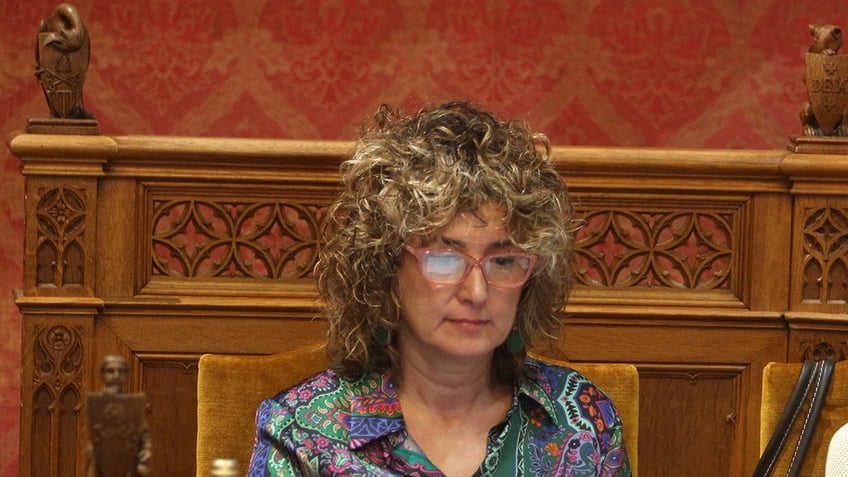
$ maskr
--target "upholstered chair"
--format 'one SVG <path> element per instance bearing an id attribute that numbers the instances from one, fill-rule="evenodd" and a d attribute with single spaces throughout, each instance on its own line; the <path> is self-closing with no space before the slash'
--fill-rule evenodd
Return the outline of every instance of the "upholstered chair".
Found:
<path id="1" fill-rule="evenodd" d="M 208 354 L 201 356 L 198 369 L 197 400 L 197 477 L 207 477 L 214 459 L 235 459 L 239 466 L 239 475 L 244 475 L 251 455 L 255 431 L 255 413 L 262 400 L 272 397 L 284 388 L 289 387 L 326 368 L 327 362 L 323 348 L 320 344 L 273 355 L 228 355 Z"/>
<path id="2" fill-rule="evenodd" d="M 837 430 L 848 421 L 848 361 L 841 361 L 836 363 L 822 411 L 798 477 L 824 477 L 829 443 Z M 802 367 L 802 363 L 789 363 L 771 362 L 764 367 L 761 409 L 760 436 L 760 453 L 764 450 L 783 412 L 786 403 L 794 387 Z M 772 475 L 786 475 L 792 452 L 800 434 L 801 422 L 796 422 L 778 459 Z"/>
<path id="3" fill-rule="evenodd" d="M 211 464 L 215 459 L 234 459 L 238 461 L 240 475 L 245 472 L 251 455 L 255 430 L 255 412 L 261 401 L 327 367 L 326 358 L 320 344 L 270 356 L 245 355 L 203 355 L 199 361 L 197 417 L 197 477 L 208 477 Z M 639 395 L 638 373 L 635 366 L 627 364 L 567 363 L 535 356 L 546 361 L 571 367 L 583 373 L 611 397 L 622 416 L 625 442 L 635 474 L 638 459 Z"/>

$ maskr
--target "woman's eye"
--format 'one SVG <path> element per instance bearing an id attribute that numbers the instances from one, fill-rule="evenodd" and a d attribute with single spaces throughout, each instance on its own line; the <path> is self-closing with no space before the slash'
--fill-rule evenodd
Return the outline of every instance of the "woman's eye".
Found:
<path id="1" fill-rule="evenodd" d="M 495 265 L 499 267 L 508 267 L 514 265 L 516 261 L 516 257 L 512 256 L 495 256 L 497 257 L 492 257 L 491 262 Z"/>

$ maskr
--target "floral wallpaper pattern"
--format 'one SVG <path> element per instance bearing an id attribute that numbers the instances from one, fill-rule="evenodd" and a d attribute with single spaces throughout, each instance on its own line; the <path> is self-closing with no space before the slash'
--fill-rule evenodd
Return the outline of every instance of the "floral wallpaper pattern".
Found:
<path id="1" fill-rule="evenodd" d="M 808 23 L 832 23 L 848 28 L 848 2 L 761 0 L 471 0 L 460 2 L 449 0 L 79 0 L 74 2 L 88 27 L 93 53 L 85 90 L 85 106 L 94 113 L 104 134 L 149 134 L 322 139 L 352 139 L 361 121 L 384 102 L 408 109 L 450 98 L 467 98 L 502 115 L 529 121 L 534 129 L 545 131 L 555 144 L 691 148 L 784 148 L 789 136 L 800 134 L 798 112 L 807 95 L 803 83 L 803 53 L 809 44 Z M 5 147 L 0 150 L 0 418 L 0 477 L 18 475 L 20 317 L 10 291 L 22 285 L 23 183 L 18 161 Z M 34 42 L 40 21 L 60 2 L 40 0 L 0 0 L 4 18 L 0 39 L 0 131 L 5 139 L 24 128 L 28 117 L 47 115 L 47 106 L 34 75 Z"/>

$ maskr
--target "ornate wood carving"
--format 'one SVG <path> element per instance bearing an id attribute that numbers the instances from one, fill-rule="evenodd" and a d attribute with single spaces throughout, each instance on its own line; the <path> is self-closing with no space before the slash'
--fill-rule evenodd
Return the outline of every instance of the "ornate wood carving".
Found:
<path id="1" fill-rule="evenodd" d="M 86 231 L 86 205 L 81 192 L 61 187 L 42 192 L 37 205 L 38 241 L 36 268 L 36 287 L 85 287 L 85 255 L 84 238 Z"/>
<path id="2" fill-rule="evenodd" d="M 655 210 L 615 209 L 611 210 L 586 210 L 583 214 L 584 227 L 578 232 L 576 243 L 576 277 L 581 284 L 597 287 L 656 287 L 702 289 L 728 288 L 733 255 L 733 215 L 693 210 L 660 211 Z"/>
<path id="3" fill-rule="evenodd" d="M 797 341 L 797 349 L 790 351 L 793 361 L 799 361 L 809 359 L 821 360 L 830 359 L 838 361 L 848 359 L 848 339 L 844 336 L 831 333 L 824 334 L 820 333 L 798 332 L 796 337 Z"/>
<path id="4" fill-rule="evenodd" d="M 812 43 L 805 55 L 805 78 L 809 99 L 801 113 L 802 130 L 804 135 L 809 136 L 819 135 L 848 136 L 848 105 L 848 57 L 837 54 L 843 43 L 843 33 L 841 28 L 835 25 L 809 25 L 809 32 L 812 38 Z"/>
<path id="5" fill-rule="evenodd" d="M 34 363 L 35 374 L 33 384 L 35 388 L 44 387 L 52 390 L 50 394 L 58 395 L 70 388 L 81 396 L 81 376 L 80 371 L 82 360 L 82 330 L 77 327 L 68 327 L 59 325 L 47 328 L 37 327 L 37 334 L 35 338 Z"/>
<path id="6" fill-rule="evenodd" d="M 324 207 L 290 202 L 268 201 L 223 201 L 210 199 L 196 199 L 158 200 L 154 202 L 151 243 L 152 263 L 152 274 L 173 277 L 200 278 L 236 277 L 260 279 L 296 279 L 310 276 L 316 262 L 320 223 Z"/>
<path id="7" fill-rule="evenodd" d="M 805 304 L 826 304 L 830 303 L 845 304 L 848 300 L 848 209 L 822 207 L 805 209 L 803 230 L 802 287 L 802 299 Z"/>
<path id="8" fill-rule="evenodd" d="M 74 445 L 65 445 L 63 449 L 59 449 L 59 443 L 76 443 L 81 440 L 80 429 L 81 423 L 82 393 L 83 331 L 80 327 L 59 325 L 42 327 L 35 325 L 31 402 L 27 407 L 31 407 L 30 423 L 32 436 L 40 440 L 49 437 L 48 447 L 41 451 L 49 454 L 53 459 L 45 458 L 38 453 L 30 455 L 31 475 L 56 475 L 56 469 L 73 469 L 78 465 Z"/>
<path id="9" fill-rule="evenodd" d="M 88 119 L 93 116 L 83 107 L 83 87 L 90 60 L 90 42 L 86 26 L 76 8 L 69 4 L 63 3 L 56 7 L 50 16 L 42 20 L 36 46 L 36 76 L 41 84 L 52 116 L 58 118 L 81 118 Z"/>

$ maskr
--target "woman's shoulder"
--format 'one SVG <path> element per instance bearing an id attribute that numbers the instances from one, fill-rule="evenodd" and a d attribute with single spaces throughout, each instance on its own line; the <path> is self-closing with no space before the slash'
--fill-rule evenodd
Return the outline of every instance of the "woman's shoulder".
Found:
<path id="1" fill-rule="evenodd" d="M 313 375 L 294 385 L 284 389 L 270 399 L 266 399 L 261 405 L 271 416 L 282 417 L 315 413 L 336 416 L 349 413 L 352 403 L 358 395 L 367 394 L 382 383 L 382 376 L 377 373 L 366 374 L 356 377 L 348 377 L 338 372 L 332 368 L 328 368 Z"/>
<path id="2" fill-rule="evenodd" d="M 582 365 L 576 364 L 573 368 L 569 363 L 531 355 L 527 360 L 527 378 L 523 388 L 536 393 L 537 401 L 547 412 L 556 428 L 556 432 L 564 433 L 566 441 L 561 448 L 577 449 L 591 440 L 603 457 L 604 475 L 630 475 L 627 471 L 620 473 L 611 471 L 615 469 L 627 468 L 621 435 L 622 426 L 619 413 L 610 397 L 578 369 Z M 584 454 L 570 451 L 565 454 L 570 458 Z M 546 438 L 547 434 L 538 434 Z"/>
<path id="3" fill-rule="evenodd" d="M 351 401 L 356 394 L 362 377 L 356 378 L 349 378 L 332 368 L 328 368 L 305 379 L 296 384 L 284 389 L 271 398 L 264 401 L 263 406 L 274 408 L 277 414 L 293 414 L 297 411 L 302 414 L 306 410 L 316 411 L 320 413 L 330 410 L 335 414 L 349 410 Z"/>
<path id="4" fill-rule="evenodd" d="M 286 440 L 285 436 L 291 434 L 294 429 L 298 429 L 310 424 L 318 416 L 335 419 L 344 420 L 350 403 L 349 381 L 330 368 L 313 375 L 294 385 L 284 389 L 274 396 L 264 400 L 260 403 L 257 413 L 257 424 L 267 432 L 276 435 L 278 439 Z"/>
<path id="5" fill-rule="evenodd" d="M 314 375 L 295 385 L 285 389 L 272 398 L 264 400 L 260 405 L 257 414 L 257 425 L 275 439 L 291 446 L 296 446 L 295 435 L 303 436 L 310 435 L 321 436 L 347 445 L 351 430 L 351 426 L 361 421 L 360 417 L 369 415 L 382 409 L 379 405 L 386 399 L 381 399 L 386 392 L 386 381 L 391 379 L 378 373 L 364 374 L 358 377 L 348 378 L 330 368 Z"/>
<path id="6" fill-rule="evenodd" d="M 552 385 L 561 385 L 567 382 L 585 381 L 590 382 L 582 373 L 572 367 L 566 362 L 531 354 L 527 358 L 525 363 L 530 377 L 528 378 L 550 383 Z"/>
<path id="7" fill-rule="evenodd" d="M 611 400 L 600 387 L 580 371 L 569 365 L 569 363 L 539 356 L 532 355 L 527 358 L 526 363 L 528 374 L 528 381 L 539 387 L 555 401 L 561 403 L 579 401 L 585 402 L 590 401 L 596 403 L 605 402 L 612 406 Z"/>
<path id="8" fill-rule="evenodd" d="M 329 368 L 316 373 L 293 385 L 285 388 L 272 398 L 272 400 L 280 402 L 291 399 L 297 399 L 300 397 L 306 397 L 315 392 L 329 391 L 337 389 L 345 385 L 347 381 L 333 369 Z"/>
<path id="9" fill-rule="evenodd" d="M 556 409 L 550 410 L 554 413 L 572 420 L 576 417 L 589 420 L 596 416 L 601 415 L 608 424 L 613 424 L 618 418 L 618 413 L 610 397 L 590 379 L 567 363 L 536 356 L 528 356 L 527 363 L 529 387 L 542 390 Z"/>

